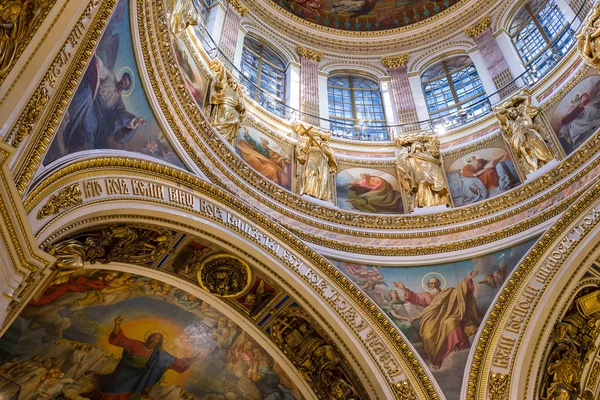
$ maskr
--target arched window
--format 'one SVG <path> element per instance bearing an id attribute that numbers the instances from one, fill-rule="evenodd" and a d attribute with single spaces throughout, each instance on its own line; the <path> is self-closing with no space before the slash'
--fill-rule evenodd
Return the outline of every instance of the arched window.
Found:
<path id="1" fill-rule="evenodd" d="M 367 78 L 356 76 L 335 76 L 328 79 L 328 91 L 329 117 L 332 123 L 330 128 L 336 135 L 351 139 L 374 140 L 385 140 L 387 136 L 385 127 L 386 123 L 382 102 L 382 98 L 378 83 Z"/>
<path id="2" fill-rule="evenodd" d="M 441 120 L 445 126 L 456 126 L 470 121 L 491 110 L 490 105 L 481 80 L 474 65 L 468 56 L 460 56 L 436 64 L 423 73 L 421 80 L 428 110 L 431 120 Z"/>
<path id="3" fill-rule="evenodd" d="M 525 67 L 530 68 L 530 79 L 534 81 L 545 74 L 571 46 L 575 40 L 574 32 L 570 29 L 569 24 L 564 15 L 557 5 L 554 0 L 534 0 L 529 2 L 517 13 L 510 26 L 509 33 Z"/>
<path id="4" fill-rule="evenodd" d="M 285 88 L 285 64 L 281 57 L 273 50 L 255 38 L 247 36 L 244 41 L 241 68 L 242 74 L 248 79 L 243 79 L 244 85 L 251 97 L 268 110 L 280 116 L 284 116 Z"/>

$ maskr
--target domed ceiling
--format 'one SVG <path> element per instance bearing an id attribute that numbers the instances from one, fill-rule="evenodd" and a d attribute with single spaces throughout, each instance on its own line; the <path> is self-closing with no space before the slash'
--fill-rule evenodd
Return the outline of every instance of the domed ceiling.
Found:
<path id="1" fill-rule="evenodd" d="M 271 0 L 300 18 L 326 27 L 349 31 L 378 31 L 392 29 L 407 26 L 422 21 L 439 13 L 460 2 L 460 0 L 445 0 L 441 1 L 419 0 L 400 1 L 392 0 Z"/>

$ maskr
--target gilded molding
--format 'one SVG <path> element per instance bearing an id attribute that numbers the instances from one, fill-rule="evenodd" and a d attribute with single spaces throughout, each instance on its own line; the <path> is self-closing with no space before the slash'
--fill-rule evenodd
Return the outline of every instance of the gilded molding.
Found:
<path id="1" fill-rule="evenodd" d="M 506 400 L 508 386 L 509 376 L 505 374 L 497 373 L 491 373 L 489 377 L 488 391 L 489 399 L 492 400 Z"/>
<path id="2" fill-rule="evenodd" d="M 228 0 L 228 4 L 232 6 L 240 16 L 244 17 L 247 13 L 248 12 L 248 8 L 242 4 L 243 3 L 239 0 Z"/>
<path id="3" fill-rule="evenodd" d="M 408 61 L 408 54 L 401 54 L 401 55 L 386 57 L 382 57 L 382 62 L 385 67 L 389 69 L 401 67 L 406 65 Z"/>
<path id="4" fill-rule="evenodd" d="M 312 49 L 306 48 L 300 45 L 298 45 L 297 50 L 298 55 L 302 58 L 305 58 L 311 60 L 315 62 L 320 62 L 323 56 L 323 53 Z"/>
<path id="5" fill-rule="evenodd" d="M 47 16 L 49 12 L 56 3 L 56 0 L 48 0 L 50 1 L 28 2 L 13 2 L 12 6 L 20 7 L 16 16 L 10 15 L 8 20 L 3 20 L 4 16 L 0 16 L 0 24 L 9 32 L 5 32 L 5 40 L 14 42 L 11 44 L 5 44 L 0 52 L 0 85 L 2 84 L 20 57 L 24 52 L 27 46 Z M 7 7 L 11 5 L 10 3 L 5 3 Z M 30 24 L 28 27 L 21 25 Z M 12 26 L 7 29 L 4 26 Z"/>
<path id="6" fill-rule="evenodd" d="M 9 133 L 5 138 L 5 142 L 8 142 L 12 137 L 11 146 L 18 148 L 24 138 L 31 134 L 33 129 L 33 125 L 37 123 L 42 113 L 46 107 L 49 99 L 48 90 L 45 86 L 42 86 L 37 89 L 21 115 L 14 130 Z"/>
<path id="7" fill-rule="evenodd" d="M 471 38 L 475 38 L 490 28 L 491 24 L 491 20 L 489 15 L 486 14 L 484 17 L 475 24 L 465 29 L 465 33 Z"/>
<path id="8" fill-rule="evenodd" d="M 71 186 L 64 188 L 57 194 L 51 197 L 46 203 L 38 212 L 36 218 L 41 220 L 49 216 L 56 215 L 62 210 L 83 203 L 82 194 L 78 184 L 75 184 Z"/>

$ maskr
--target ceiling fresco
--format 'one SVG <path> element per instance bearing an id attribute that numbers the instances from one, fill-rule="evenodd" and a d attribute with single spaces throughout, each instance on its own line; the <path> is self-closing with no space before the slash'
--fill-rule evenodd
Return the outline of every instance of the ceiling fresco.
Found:
<path id="1" fill-rule="evenodd" d="M 407 26 L 422 21 L 439 13 L 458 3 L 461 0 L 445 0 L 441 1 L 419 0 L 400 1 L 388 0 L 271 0 L 297 16 L 309 21 L 326 27 L 349 31 L 378 31 L 392 29 Z"/>

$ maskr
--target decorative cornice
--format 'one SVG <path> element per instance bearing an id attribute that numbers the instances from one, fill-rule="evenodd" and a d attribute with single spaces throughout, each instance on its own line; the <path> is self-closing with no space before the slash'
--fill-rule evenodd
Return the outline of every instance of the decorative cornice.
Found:
<path id="1" fill-rule="evenodd" d="M 387 57 L 382 57 L 382 62 L 385 67 L 389 69 L 400 67 L 406 65 L 406 64 L 408 60 L 408 55 L 406 54 L 402 54 L 400 55 L 393 56 Z"/>
<path id="2" fill-rule="evenodd" d="M 300 45 L 298 45 L 298 50 L 297 48 L 298 55 L 302 58 L 310 59 L 311 60 L 316 62 L 320 62 L 322 58 L 323 54 L 323 53 L 310 49 L 304 47 Z"/>
<path id="3" fill-rule="evenodd" d="M 474 38 L 478 36 L 488 29 L 491 25 L 491 21 L 490 16 L 486 14 L 482 19 L 475 24 L 465 29 L 465 32 L 469 37 Z"/>
<path id="4" fill-rule="evenodd" d="M 242 4 L 240 0 L 229 0 L 228 3 L 243 17 L 247 14 L 248 10 L 248 8 Z"/>

